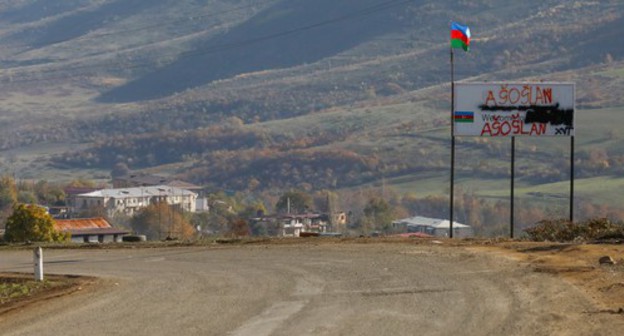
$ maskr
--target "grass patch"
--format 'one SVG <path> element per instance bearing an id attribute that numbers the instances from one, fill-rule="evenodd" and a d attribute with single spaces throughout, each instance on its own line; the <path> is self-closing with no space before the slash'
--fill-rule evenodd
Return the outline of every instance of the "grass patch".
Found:
<path id="1" fill-rule="evenodd" d="M 482 148 L 474 147 L 470 138 L 461 138 L 457 146 L 456 169 L 456 187 L 492 199 L 507 199 L 509 195 L 509 178 L 492 178 L 478 177 L 462 172 L 461 168 L 466 166 L 473 167 L 482 162 L 486 164 L 485 171 L 489 168 L 509 168 L 510 158 L 504 155 L 489 154 Z M 613 125 L 619 124 L 619 116 L 624 107 L 590 110 L 582 110 L 577 113 L 576 151 L 577 155 L 584 151 L 590 152 L 597 149 L 604 149 L 611 153 L 619 154 L 624 135 L 614 131 Z M 525 137 L 517 139 L 516 162 L 517 175 L 522 169 L 553 169 L 554 159 L 568 160 L 570 142 L 568 138 L 559 138 L 547 137 L 538 139 Z M 624 185 L 624 179 L 616 176 L 604 175 L 585 178 L 575 178 L 575 193 L 577 197 L 591 200 L 596 203 L 603 203 L 613 205 L 620 205 L 623 199 L 621 189 Z M 449 175 L 448 168 L 440 171 L 413 174 L 386 179 L 386 183 L 401 191 L 412 191 L 422 195 L 448 193 Z M 518 177 L 516 181 L 516 197 L 537 203 L 566 201 L 569 194 L 569 180 L 565 179 L 559 182 L 539 184 L 529 183 Z M 435 148 L 442 161 L 448 162 L 451 149 L 442 146 L 444 140 L 442 136 L 439 143 L 430 143 L 428 149 Z M 501 154 L 508 154 L 510 147 L 509 140 L 488 139 L 490 143 L 497 144 L 501 147 Z"/>
<path id="2" fill-rule="evenodd" d="M 568 207 L 569 203 L 569 181 L 564 181 L 553 183 L 534 185 L 524 185 L 520 182 L 516 180 L 515 196 L 516 204 L 522 204 L 522 206 L 528 206 L 545 207 L 551 210 L 553 216 L 564 216 L 562 211 Z M 617 201 L 622 197 L 617 195 L 617 190 L 614 188 L 608 191 L 613 194 L 611 199 L 607 196 L 602 197 L 599 191 L 593 188 L 590 181 L 580 181 L 583 183 L 575 183 L 575 202 L 578 204 L 580 200 L 589 200 L 591 203 L 617 206 L 621 203 Z M 474 192 L 477 196 L 490 201 L 501 201 L 508 202 L 510 198 L 509 180 L 504 182 L 498 181 L 498 185 L 489 183 L 468 190 Z"/>
<path id="3" fill-rule="evenodd" d="M 609 70 L 599 72 L 596 74 L 612 78 L 624 78 L 624 67 L 616 67 L 612 68 L 607 69 Z"/>
<path id="4" fill-rule="evenodd" d="M 0 315 L 9 311 L 21 308 L 32 303 L 56 297 L 64 296 L 83 289 L 84 286 L 88 286 L 95 283 L 95 278 L 64 275 L 50 275 L 46 276 L 45 280 L 40 282 L 34 280 L 33 274 L 17 273 L 0 273 Z"/>
<path id="5" fill-rule="evenodd" d="M 624 178 L 609 176 L 600 176 L 591 178 L 579 179 L 575 179 L 575 198 L 591 200 L 592 203 L 605 204 L 616 206 L 620 206 L 622 198 L 621 190 L 624 185 Z M 536 185 L 522 185 L 522 183 L 517 181 L 515 192 L 516 198 L 532 202 L 540 203 L 552 201 L 564 204 L 568 201 L 570 184 L 569 180 L 556 182 Z M 500 188 L 480 189 L 477 194 L 487 198 L 502 198 L 509 197 L 509 189 Z"/>
<path id="6" fill-rule="evenodd" d="M 60 286 L 62 284 L 57 280 L 47 280 L 40 282 L 32 280 L 29 280 L 23 277 L 0 277 L 0 305 L 8 304 L 14 301 L 24 299 L 22 298 L 30 297 L 45 290 Z"/>
<path id="7" fill-rule="evenodd" d="M 264 129 L 272 133 L 277 133 L 281 134 L 287 131 L 294 134 L 303 134 L 314 133 L 319 131 L 334 132 L 343 130 L 358 131 L 370 130 L 372 129 L 376 130 L 381 126 L 392 127 L 402 123 L 418 120 L 421 122 L 430 122 L 437 117 L 421 105 L 410 103 L 397 104 L 382 106 L 375 106 L 346 109 L 337 108 L 331 111 L 327 111 L 322 113 L 314 113 L 287 119 L 277 120 L 262 123 L 262 124 L 249 126 L 251 127 Z"/>

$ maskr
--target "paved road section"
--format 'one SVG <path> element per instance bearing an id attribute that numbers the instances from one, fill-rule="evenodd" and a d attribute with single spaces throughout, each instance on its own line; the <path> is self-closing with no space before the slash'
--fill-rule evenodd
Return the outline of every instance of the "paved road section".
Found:
<path id="1" fill-rule="evenodd" d="M 600 312 L 583 293 L 552 275 L 533 272 L 531 268 L 499 256 L 476 254 L 458 248 L 389 244 L 307 244 L 302 246 L 288 245 L 205 247 L 157 249 L 68 250 L 44 250 L 46 273 L 93 276 L 103 279 L 100 286 L 0 316 L 0 333 L 7 336 L 28 335 L 219 335 L 244 336 L 291 335 L 621 335 L 624 325 L 623 316 Z M 0 272 L 32 272 L 32 251 L 0 251 Z"/>

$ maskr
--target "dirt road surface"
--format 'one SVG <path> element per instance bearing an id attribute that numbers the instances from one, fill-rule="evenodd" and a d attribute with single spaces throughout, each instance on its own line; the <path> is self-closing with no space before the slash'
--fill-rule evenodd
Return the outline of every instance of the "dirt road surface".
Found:
<path id="1" fill-rule="evenodd" d="M 98 282 L 70 295 L 37 303 L 0 316 L 1 335 L 218 335 L 245 336 L 284 335 L 621 335 L 624 328 L 624 317 L 620 314 L 602 312 L 586 293 L 561 278 L 548 273 L 536 272 L 526 263 L 490 253 L 428 245 L 382 244 L 331 244 L 271 245 L 91 250 L 77 249 L 44 251 L 46 273 L 81 275 L 100 278 Z M 32 272 L 32 251 L 0 251 L 0 272 Z"/>

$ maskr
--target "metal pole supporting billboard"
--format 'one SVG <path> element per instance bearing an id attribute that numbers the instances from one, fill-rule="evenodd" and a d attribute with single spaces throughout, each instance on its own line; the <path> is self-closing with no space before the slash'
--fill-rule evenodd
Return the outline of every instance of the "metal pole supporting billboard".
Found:
<path id="1" fill-rule="evenodd" d="M 455 98 L 454 68 L 454 56 L 453 49 L 451 46 L 450 51 L 451 77 L 451 141 L 451 162 L 450 185 L 450 209 L 449 214 L 450 220 L 449 233 L 449 237 L 453 239 L 454 203 L 454 184 L 455 162 L 455 145 L 454 122 Z"/>
<path id="2" fill-rule="evenodd" d="M 510 196 L 510 238 L 514 239 L 514 212 L 515 190 L 515 136 L 511 136 L 511 180 L 510 191 L 511 189 Z"/>
<path id="3" fill-rule="evenodd" d="M 570 137 L 571 141 L 570 148 L 571 148 L 570 159 L 570 197 L 569 201 L 570 201 L 569 207 L 570 215 L 569 214 L 570 219 L 570 223 L 573 223 L 574 219 L 574 173 L 575 175 L 574 169 L 574 165 L 575 157 L 574 159 L 575 143 L 575 138 L 576 137 L 572 136 Z"/>

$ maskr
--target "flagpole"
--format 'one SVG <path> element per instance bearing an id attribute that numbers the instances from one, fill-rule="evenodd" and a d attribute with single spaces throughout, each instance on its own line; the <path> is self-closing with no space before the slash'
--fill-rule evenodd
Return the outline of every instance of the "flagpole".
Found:
<path id="1" fill-rule="evenodd" d="M 454 84 L 454 53 L 451 45 L 450 52 L 451 78 L 451 162 L 450 185 L 450 227 L 449 234 L 450 238 L 453 238 L 454 207 L 454 195 L 455 161 L 455 146 L 454 123 L 455 95 Z"/>

